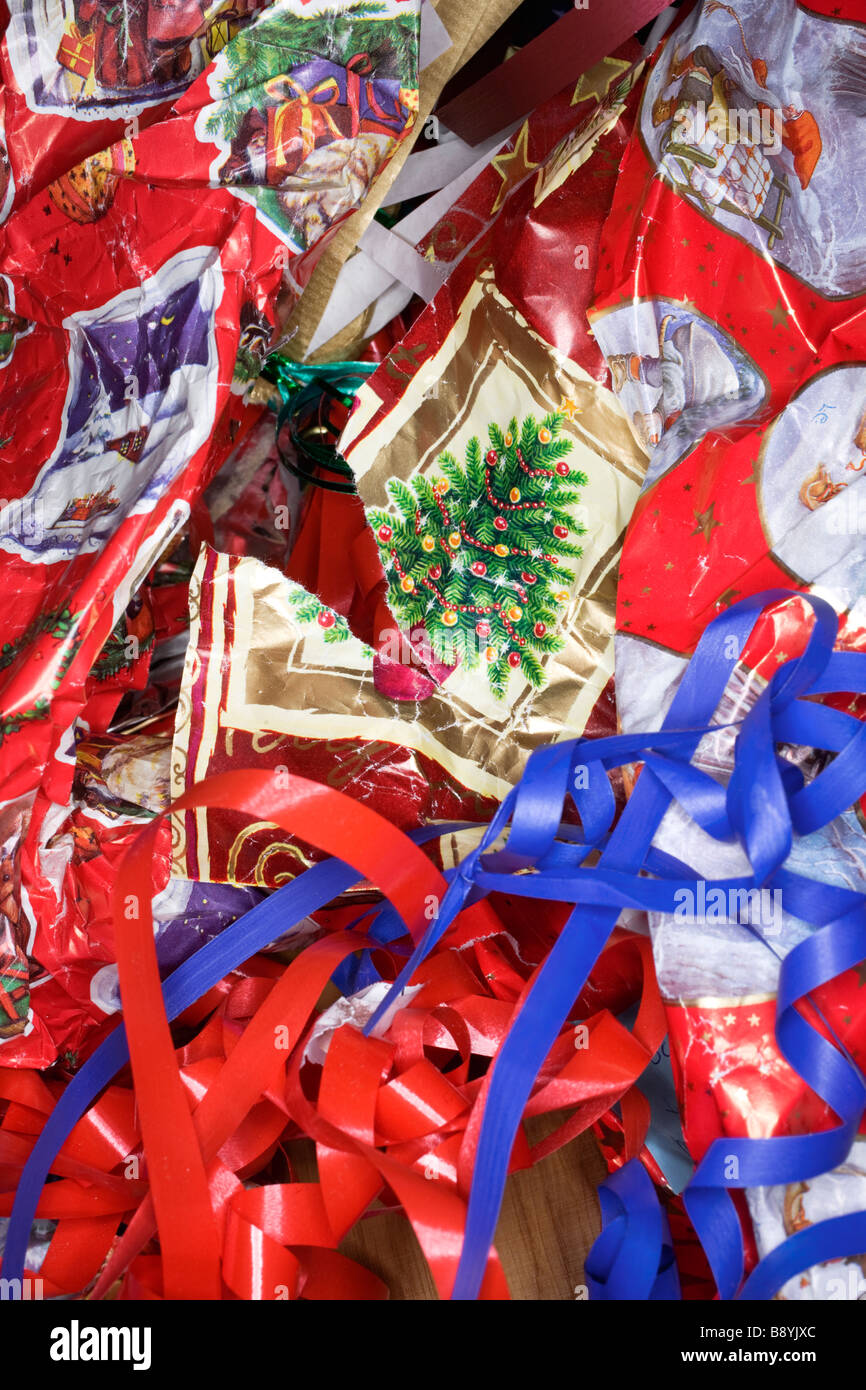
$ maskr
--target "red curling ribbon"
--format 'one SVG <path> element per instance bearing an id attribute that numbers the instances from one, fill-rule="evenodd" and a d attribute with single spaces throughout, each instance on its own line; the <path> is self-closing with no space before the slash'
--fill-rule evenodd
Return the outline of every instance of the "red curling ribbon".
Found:
<path id="1" fill-rule="evenodd" d="M 526 987 L 521 958 L 544 954 L 545 941 L 522 936 L 517 957 L 489 903 L 463 911 L 452 934 L 458 949 L 442 949 L 422 964 L 412 984 L 422 986 L 396 1017 L 386 1039 L 366 1038 L 350 1024 L 331 1034 L 324 1068 L 307 1065 L 303 1089 L 300 1078 L 311 1014 L 337 964 L 370 941 L 335 918 L 327 934 L 306 947 L 289 965 L 258 956 L 207 993 L 212 1014 L 189 1043 L 175 1051 L 163 1011 L 149 915 L 150 887 L 146 849 L 151 826 L 125 861 L 121 888 L 140 897 L 141 916 L 117 921 L 123 999 L 133 978 L 138 1008 L 126 1013 L 136 1092 L 116 1083 L 83 1117 L 52 1169 L 62 1180 L 46 1188 L 40 1210 L 60 1219 L 52 1266 L 60 1292 L 78 1292 L 103 1267 L 91 1296 L 102 1297 L 119 1282 L 121 1298 L 189 1297 L 193 1285 L 227 1298 L 384 1298 L 383 1283 L 333 1248 L 379 1193 L 403 1207 L 416 1233 L 441 1297 L 451 1295 L 467 1210 L 457 1175 L 474 1154 L 474 1136 L 487 1090 L 483 1080 L 468 1081 L 471 1058 L 495 1055 Z M 269 820 L 349 862 L 386 894 L 416 938 L 426 927 L 427 898 L 444 896 L 445 881 L 422 852 L 376 813 L 327 788 L 295 778 L 289 793 L 275 793 L 269 774 L 233 772 L 193 791 L 172 809 L 225 801 L 257 818 Z M 577 1105 L 566 1125 L 579 1132 L 621 1098 L 628 1151 L 644 1140 L 647 1107 L 632 1085 L 665 1032 L 650 962 L 637 1022 L 629 1034 L 602 1008 L 589 1020 L 594 1046 L 579 1054 L 567 1028 L 546 1060 L 527 1114 Z M 7 1102 L 0 1128 L 0 1164 L 19 1170 L 61 1087 L 24 1072 L 20 1080 L 0 1081 L 0 1100 Z M 243 1180 L 263 1172 L 292 1121 L 317 1144 L 319 1183 L 243 1187 Z M 122 1179 L 109 1171 L 139 1149 L 135 1101 L 144 1135 L 142 1181 Z M 627 937 L 610 945 L 629 969 L 647 962 L 647 943 Z M 491 1251 L 482 1298 L 509 1297 L 497 1256 Z M 167 1204 L 159 1183 L 172 1164 L 182 1164 L 184 1198 Z M 521 1131 L 510 1169 L 536 1162 L 544 1147 L 530 1150 Z M 154 1078 L 173 1088 L 180 1128 L 169 1132 L 165 1095 Z M 166 1240 L 166 1221 L 187 1225 L 177 1241 Z M 211 1266 L 207 1279 L 189 1263 L 204 1253 Z M 143 1253 L 157 1231 L 160 1257 Z M 275 1029 L 286 1029 L 286 1047 L 275 1048 Z M 202 1023 L 208 1011 L 192 1007 L 191 1022 Z M 111 1249 L 120 1219 L 128 1228 Z M 77 1230 L 80 1258 L 69 1255 Z"/>
<path id="2" fill-rule="evenodd" d="M 280 1070 L 285 1067 L 288 1052 L 277 1046 L 276 1028 L 285 1026 L 291 1039 L 298 1036 L 335 967 L 363 942 L 346 935 L 315 942 L 291 963 L 258 1012 L 252 1025 L 241 1035 L 212 1087 L 206 1092 L 193 1118 L 204 1158 L 212 1158 L 230 1138 L 251 1106 Z M 131 1222 L 94 1293 L 98 1297 L 121 1272 L 126 1262 L 146 1244 L 156 1230 L 153 1201 L 149 1197 Z"/>
<path id="3" fill-rule="evenodd" d="M 87 1287 L 104 1262 L 114 1239 L 117 1223 L 117 1215 L 109 1213 L 84 1219 L 63 1218 L 58 1224 L 40 1270 L 40 1276 L 59 1288 L 66 1290 L 77 1290 Z"/>
<path id="4" fill-rule="evenodd" d="M 152 929 L 149 855 L 160 817 L 150 824 L 120 862 L 113 898 L 117 928 L 117 962 L 133 1075 L 155 1213 L 161 1239 L 166 1297 L 176 1299 L 220 1298 L 220 1254 L 210 1207 L 206 1175 L 188 1100 L 183 1091 L 164 1011 Z M 417 940 L 427 925 L 423 909 L 426 894 L 443 899 L 446 881 L 416 846 L 374 811 L 329 788 L 295 776 L 288 791 L 277 790 L 268 773 L 229 772 L 211 780 L 174 802 L 173 811 L 213 805 L 243 810 L 258 820 L 267 819 L 328 853 L 343 856 L 384 891 Z"/>

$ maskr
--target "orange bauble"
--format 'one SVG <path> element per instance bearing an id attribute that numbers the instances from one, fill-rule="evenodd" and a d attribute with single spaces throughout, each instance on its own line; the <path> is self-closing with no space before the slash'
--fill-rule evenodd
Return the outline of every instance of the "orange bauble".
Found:
<path id="1" fill-rule="evenodd" d="M 516 503 L 520 501 L 521 494 L 518 488 L 515 487 L 510 490 L 509 496 L 512 503 Z"/>
<path id="2" fill-rule="evenodd" d="M 446 610 L 443 615 L 443 619 L 442 620 L 444 624 L 450 627 L 456 624 L 458 620 L 458 614 L 453 610 Z"/>
<path id="3" fill-rule="evenodd" d="M 503 545 L 499 544 L 494 548 L 496 556 L 502 557 L 507 556 L 509 552 L 507 547 Z"/>
<path id="4" fill-rule="evenodd" d="M 551 441 L 552 436 L 550 430 L 543 426 L 539 431 L 538 437 L 541 444 L 546 445 Z"/>
<path id="5" fill-rule="evenodd" d="M 414 579 L 407 575 L 402 577 L 401 582 L 401 588 L 404 592 L 409 593 L 414 591 L 415 587 Z"/>
<path id="6" fill-rule="evenodd" d="M 459 547 L 461 542 L 461 538 L 459 532 L 451 532 L 448 538 L 448 542 L 451 547 L 455 549 Z"/>
<path id="7" fill-rule="evenodd" d="M 434 538 L 428 535 L 422 537 L 421 543 L 423 551 L 430 552 L 435 548 L 435 542 Z"/>

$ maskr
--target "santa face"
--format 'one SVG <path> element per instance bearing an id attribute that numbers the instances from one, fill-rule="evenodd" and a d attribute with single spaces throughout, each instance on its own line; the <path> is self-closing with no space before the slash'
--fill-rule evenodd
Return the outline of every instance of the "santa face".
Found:
<path id="1" fill-rule="evenodd" d="M 860 73 L 866 54 L 863 26 L 815 14 L 789 0 L 738 0 L 737 6 L 705 3 L 694 8 L 649 76 L 639 119 L 642 143 L 655 169 L 703 217 L 773 258 L 827 297 L 850 296 L 866 288 L 862 250 L 862 228 L 866 202 L 866 146 L 859 134 L 862 96 Z"/>
<path id="2" fill-rule="evenodd" d="M 792 401 L 767 432 L 761 457 L 759 502 L 770 549 L 792 573 L 807 583 L 820 582 L 823 593 L 836 593 L 841 610 L 850 608 L 866 590 L 866 557 L 862 538 L 866 535 L 866 456 L 857 442 L 866 398 L 866 365 L 837 367 L 814 378 Z"/>
<path id="3" fill-rule="evenodd" d="M 674 300 L 658 298 L 631 302 L 598 316 L 593 323 L 594 334 L 610 368 L 613 387 L 642 446 L 653 454 L 646 482 L 653 481 L 681 458 L 705 432 L 751 417 L 765 396 L 765 382 L 745 351 L 716 324 Z"/>

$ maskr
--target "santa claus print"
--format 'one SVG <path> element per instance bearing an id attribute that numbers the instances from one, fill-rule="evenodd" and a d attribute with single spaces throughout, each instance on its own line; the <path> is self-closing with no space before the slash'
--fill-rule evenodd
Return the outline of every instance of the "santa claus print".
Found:
<path id="1" fill-rule="evenodd" d="M 751 418 L 765 398 L 765 378 L 741 346 L 714 323 L 690 307 L 662 297 L 635 301 L 593 317 L 594 335 L 610 366 L 613 389 L 622 403 L 637 438 L 651 455 L 645 484 L 653 483 L 684 457 L 707 431 Z"/>
<path id="2" fill-rule="evenodd" d="M 124 117 L 145 106 L 180 94 L 207 65 L 210 60 L 263 5 L 262 0 L 108 0 L 11 0 L 7 41 L 13 71 L 31 109 L 61 111 L 79 120 L 100 119 L 108 113 Z"/>
<path id="3" fill-rule="evenodd" d="M 760 513 L 769 549 L 798 580 L 818 587 L 841 610 L 850 609 L 866 589 L 866 364 L 850 364 L 819 373 L 806 384 L 768 430 L 764 438 L 758 464 Z"/>
<path id="4" fill-rule="evenodd" d="M 221 51 L 207 79 L 213 101 L 196 118 L 196 138 L 219 151 L 210 168 L 211 179 L 256 206 L 261 216 L 296 253 L 307 249 L 362 198 L 368 185 L 415 117 L 418 91 L 410 85 L 411 66 L 405 49 L 415 17 L 412 4 L 400 9 L 378 2 L 367 5 L 332 5 L 313 16 L 321 29 L 322 57 L 310 57 L 309 17 L 299 16 L 289 7 L 275 7 Z"/>
<path id="5" fill-rule="evenodd" d="M 668 43 L 648 80 L 640 117 L 640 136 L 661 177 L 705 216 L 772 257 L 827 297 L 850 297 L 866 288 L 866 265 L 861 230 L 866 204 L 866 149 L 858 119 L 866 110 L 866 26 L 828 20 L 799 8 L 793 0 L 766 5 L 763 0 L 736 0 L 735 5 L 706 0 Z"/>

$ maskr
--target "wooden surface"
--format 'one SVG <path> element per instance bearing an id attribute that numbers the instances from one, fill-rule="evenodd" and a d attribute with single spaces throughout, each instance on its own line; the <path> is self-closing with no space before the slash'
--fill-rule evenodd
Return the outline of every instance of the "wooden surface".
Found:
<path id="1" fill-rule="evenodd" d="M 574 1300 L 576 1287 L 583 1283 L 583 1261 L 600 1227 L 596 1187 L 607 1172 L 592 1133 L 582 1135 L 529 1170 L 510 1176 L 496 1236 L 496 1244 L 514 1301 Z M 356 1225 L 339 1247 L 342 1252 L 376 1273 L 388 1286 L 393 1300 L 434 1300 L 438 1297 L 408 1219 L 399 1212 L 375 1210 Z M 312 1146 L 292 1145 L 292 1160 L 299 1178 L 308 1180 L 316 1176 Z M 526 1128 L 531 1142 L 538 1142 L 563 1118 L 558 1116 L 529 1121 Z"/>

